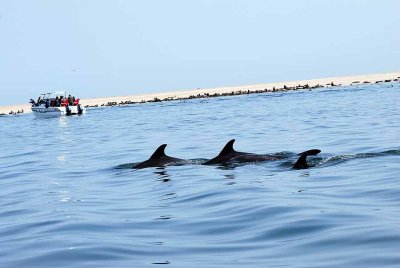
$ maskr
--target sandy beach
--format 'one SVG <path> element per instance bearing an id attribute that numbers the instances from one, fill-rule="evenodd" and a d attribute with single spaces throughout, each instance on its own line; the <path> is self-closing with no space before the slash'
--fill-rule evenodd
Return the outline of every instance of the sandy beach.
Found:
<path id="1" fill-rule="evenodd" d="M 168 92 L 151 93 L 125 96 L 115 96 L 100 98 L 82 99 L 81 103 L 85 106 L 95 107 L 100 106 L 121 104 L 145 102 L 157 100 L 170 100 L 203 97 L 228 94 L 235 95 L 243 92 L 254 93 L 278 90 L 282 91 L 294 89 L 301 89 L 305 86 L 308 88 L 338 86 L 344 86 L 357 84 L 376 83 L 398 81 L 400 80 L 400 72 L 394 72 L 390 73 L 374 74 L 337 77 L 332 77 L 315 79 L 267 83 L 251 85 L 233 86 L 213 88 L 187 90 Z M 25 104 L 5 106 L 0 106 L 0 114 L 8 114 L 11 112 L 17 112 L 30 113 L 31 111 L 29 102 Z M 27 96 L 27 102 L 32 96 Z"/>

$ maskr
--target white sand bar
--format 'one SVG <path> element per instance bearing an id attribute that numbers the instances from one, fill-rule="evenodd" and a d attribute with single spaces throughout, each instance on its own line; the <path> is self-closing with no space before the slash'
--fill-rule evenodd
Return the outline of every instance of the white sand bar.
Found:
<path id="1" fill-rule="evenodd" d="M 172 92 L 152 93 L 136 95 L 107 97 L 103 98 L 83 99 L 81 101 L 82 105 L 97 106 L 107 105 L 109 103 L 116 103 L 150 101 L 156 98 L 162 100 L 167 98 L 171 99 L 188 98 L 192 96 L 207 94 L 221 94 L 242 91 L 261 91 L 266 89 L 271 92 L 273 88 L 294 87 L 300 85 L 304 85 L 308 84 L 309 87 L 313 87 L 319 85 L 324 86 L 328 86 L 332 83 L 336 85 L 340 85 L 344 86 L 354 84 L 361 84 L 365 82 L 372 83 L 379 81 L 400 80 L 400 72 L 393 72 L 391 73 L 359 75 L 340 77 L 333 77 L 317 79 L 279 82 L 259 84 L 254 85 L 234 86 L 214 88 L 176 91 Z M 0 106 L 0 114 L 7 114 L 11 111 L 15 112 L 23 110 L 26 113 L 31 111 L 30 104 L 21 104 L 23 105 Z M 27 100 L 31 98 L 36 96 L 27 96 Z"/>

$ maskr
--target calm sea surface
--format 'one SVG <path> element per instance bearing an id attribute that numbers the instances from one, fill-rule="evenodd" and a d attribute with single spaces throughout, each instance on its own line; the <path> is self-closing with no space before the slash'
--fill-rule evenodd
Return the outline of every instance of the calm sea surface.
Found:
<path id="1" fill-rule="evenodd" d="M 89 110 L 86 116 L 48 119 L 35 119 L 32 114 L 0 118 L 0 267 L 155 267 L 162 265 L 169 267 L 400 267 L 400 84 L 396 83 L 241 96 L 146 104 Z M 217 155 L 227 141 L 236 138 L 235 150 L 262 154 L 284 152 L 291 157 L 283 161 L 243 165 L 226 168 L 196 164 L 133 170 L 124 165 L 146 160 L 160 144 L 167 143 L 167 155 L 188 159 L 208 159 Z M 289 167 L 295 160 L 295 153 L 318 147 L 323 153 L 309 160 L 316 167 L 306 170 L 293 170 Z"/>

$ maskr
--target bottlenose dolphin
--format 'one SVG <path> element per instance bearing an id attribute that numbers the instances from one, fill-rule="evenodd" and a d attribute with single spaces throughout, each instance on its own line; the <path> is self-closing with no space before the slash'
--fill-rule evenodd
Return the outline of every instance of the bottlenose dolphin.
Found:
<path id="1" fill-rule="evenodd" d="M 240 152 L 234 150 L 233 147 L 235 140 L 234 138 L 227 143 L 219 154 L 219 155 L 203 163 L 205 165 L 228 165 L 234 163 L 258 162 L 279 160 L 287 158 L 287 157 L 281 155 L 269 154 L 259 154 Z M 301 153 L 299 158 L 292 168 L 297 169 L 305 169 L 309 167 L 306 161 L 307 155 L 315 155 L 321 152 L 317 149 L 313 149 Z"/>
<path id="2" fill-rule="evenodd" d="M 133 166 L 132 168 L 136 169 L 140 169 L 150 167 L 160 167 L 170 165 L 181 165 L 187 163 L 187 160 L 171 157 L 166 155 L 164 151 L 167 145 L 168 144 L 162 144 L 162 145 L 157 148 L 157 149 L 151 156 L 148 160 L 139 163 Z"/>
<path id="3" fill-rule="evenodd" d="M 320 153 L 322 151 L 318 149 L 311 149 L 298 154 L 300 156 L 296 162 L 293 166 L 292 168 L 295 169 L 305 169 L 309 168 L 309 165 L 308 165 L 306 160 L 307 156 L 312 155 L 316 155 Z"/>

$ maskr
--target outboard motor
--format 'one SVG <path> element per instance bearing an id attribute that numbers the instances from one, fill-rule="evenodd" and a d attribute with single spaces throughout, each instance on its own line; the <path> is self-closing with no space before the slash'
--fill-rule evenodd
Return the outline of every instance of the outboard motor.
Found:
<path id="1" fill-rule="evenodd" d="M 79 115 L 83 114 L 83 110 L 80 104 L 77 106 L 78 111 L 78 115 Z"/>
<path id="2" fill-rule="evenodd" d="M 68 104 L 66 107 L 66 114 L 67 116 L 71 115 L 71 110 Z"/>

